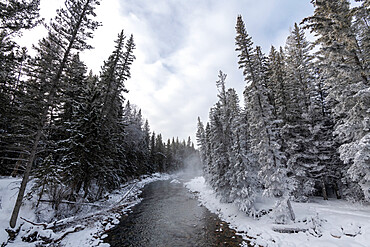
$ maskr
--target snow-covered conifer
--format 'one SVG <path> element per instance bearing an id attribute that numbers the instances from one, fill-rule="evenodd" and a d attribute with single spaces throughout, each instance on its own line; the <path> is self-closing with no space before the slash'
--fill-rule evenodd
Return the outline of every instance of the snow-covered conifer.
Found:
<path id="1" fill-rule="evenodd" d="M 259 173 L 262 185 L 264 185 L 266 194 L 279 197 L 283 195 L 286 191 L 286 183 L 285 179 L 286 173 L 284 166 L 284 154 L 280 151 L 280 147 L 278 135 L 278 130 L 276 127 L 275 118 L 273 114 L 273 107 L 269 99 L 270 94 L 268 87 L 268 75 L 266 59 L 258 46 L 254 51 L 252 46 L 252 42 L 246 31 L 244 23 L 241 16 L 238 15 L 236 29 L 237 33 L 236 40 L 237 50 L 241 53 L 238 55 L 240 68 L 243 69 L 243 73 L 247 82 L 244 93 L 245 101 L 245 109 L 248 114 L 248 125 L 250 130 L 251 142 L 251 150 L 256 156 L 260 166 Z"/>

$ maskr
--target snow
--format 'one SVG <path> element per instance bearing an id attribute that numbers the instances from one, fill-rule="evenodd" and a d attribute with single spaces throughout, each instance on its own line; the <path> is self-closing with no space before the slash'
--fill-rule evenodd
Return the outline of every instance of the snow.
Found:
<path id="1" fill-rule="evenodd" d="M 8 242 L 7 246 L 12 247 L 33 247 L 39 244 L 45 246 L 41 238 L 45 237 L 54 240 L 63 237 L 60 243 L 61 246 L 76 247 L 87 247 L 94 246 L 107 247 L 110 245 L 102 242 L 106 235 L 106 231 L 118 224 L 121 216 L 128 213 L 132 207 L 141 201 L 139 197 L 142 188 L 149 183 L 160 180 L 167 180 L 171 179 L 171 175 L 155 173 L 150 176 L 143 176 L 139 179 L 135 179 L 121 186 L 121 189 L 114 191 L 106 196 L 106 200 L 100 201 L 93 204 L 100 204 L 101 208 L 93 207 L 72 217 L 57 221 L 57 223 L 69 223 L 71 226 L 58 232 L 49 229 L 44 229 L 44 226 L 35 226 L 19 218 L 15 229 L 20 227 L 20 231 L 16 239 Z M 9 227 L 9 221 L 15 202 L 21 180 L 20 178 L 0 177 L 0 246 L 8 241 L 8 233 L 4 230 Z M 36 217 L 33 198 L 30 200 L 25 200 L 20 212 L 20 216 L 32 222 L 37 222 L 37 218 L 48 219 L 52 214 L 51 210 L 43 210 L 41 216 Z M 22 238 L 31 238 L 36 236 L 36 240 L 32 242 L 28 242 L 22 241 Z M 64 237 L 62 235 L 68 232 L 71 232 Z M 53 226 L 48 223 L 46 228 Z M 27 188 L 31 187 L 30 183 Z"/>
<path id="2" fill-rule="evenodd" d="M 269 214 L 265 215 L 258 219 L 254 219 L 239 211 L 236 205 L 228 203 L 221 203 L 215 193 L 205 182 L 204 177 L 197 177 L 184 184 L 190 191 L 197 194 L 201 204 L 208 208 L 212 212 L 218 214 L 221 219 L 229 223 L 231 228 L 235 229 L 238 234 L 242 235 L 244 239 L 249 240 L 252 244 L 256 244 L 262 246 L 289 246 L 293 247 L 297 246 L 302 247 L 316 246 L 321 247 L 361 247 L 370 246 L 370 204 L 351 203 L 343 200 L 338 200 L 334 199 L 325 201 L 320 198 L 313 198 L 309 203 L 301 203 L 291 202 L 296 218 L 294 222 L 291 221 L 285 225 L 279 224 L 274 224 L 274 218 Z M 285 230 L 289 228 L 295 230 L 302 230 L 296 233 L 285 233 L 279 232 L 272 230 Z M 259 207 L 265 206 L 269 207 L 274 204 L 268 200 L 264 201 L 260 201 Z"/>
<path id="3" fill-rule="evenodd" d="M 169 183 L 173 183 L 177 184 L 181 183 L 178 179 L 174 179 Z"/>
<path id="4" fill-rule="evenodd" d="M 21 179 L 14 178 L 10 177 L 0 177 L 0 198 L 1 203 L 0 212 L 0 243 L 5 242 L 9 234 L 4 230 L 9 227 L 9 222 L 16 199 L 18 191 L 21 181 Z M 30 204 L 25 204 L 21 209 L 19 216 L 27 218 L 34 221 L 34 215 Z M 20 221 L 22 220 L 19 220 L 16 227 L 19 227 Z"/>
<path id="5" fill-rule="evenodd" d="M 320 198 L 314 198 L 308 203 L 291 203 L 297 220 L 283 224 L 275 224 L 272 216 L 268 214 L 258 219 L 254 219 L 239 211 L 236 205 L 228 203 L 221 203 L 215 193 L 205 182 L 204 177 L 197 177 L 184 184 L 189 190 L 198 195 L 200 202 L 212 212 L 218 214 L 221 219 L 230 223 L 230 227 L 234 229 L 247 240 L 254 244 L 262 246 L 307 247 L 311 246 L 334 247 L 359 247 L 370 246 L 370 204 L 351 203 L 341 200 L 334 200 L 324 201 Z M 41 237 L 46 237 L 52 239 L 57 239 L 67 232 L 73 232 L 64 237 L 61 242 L 62 246 L 76 247 L 98 246 L 109 247 L 103 240 L 106 236 L 106 231 L 118 224 L 121 216 L 128 213 L 132 207 L 141 201 L 138 196 L 145 185 L 154 181 L 171 179 L 171 183 L 179 183 L 177 179 L 168 175 L 156 174 L 126 183 L 122 188 L 109 194 L 106 201 L 96 202 L 103 205 L 103 208 L 91 210 L 57 222 L 68 222 L 77 221 L 76 224 L 58 232 L 46 229 L 42 226 L 35 226 L 20 219 L 18 220 L 17 227 L 21 226 L 20 232 L 15 240 L 6 245 L 12 247 L 30 247 L 42 243 Z M 20 182 L 19 178 L 0 177 L 0 245 L 7 241 L 8 235 L 4 229 L 8 228 L 9 220 L 15 201 Z M 32 201 L 26 200 L 21 209 L 20 216 L 35 223 L 36 221 L 35 211 L 32 207 Z M 266 199 L 258 201 L 257 208 L 273 207 L 276 202 Z M 34 233 L 38 237 L 36 242 L 23 242 L 21 237 L 32 237 Z M 82 220 L 90 215 L 102 215 L 87 223 Z M 281 233 L 288 228 L 302 231 L 295 233 Z M 116 211 L 109 211 L 110 208 L 121 204 L 125 206 Z M 121 199 L 129 192 L 125 200 Z M 45 210 L 45 214 L 51 213 Z"/>

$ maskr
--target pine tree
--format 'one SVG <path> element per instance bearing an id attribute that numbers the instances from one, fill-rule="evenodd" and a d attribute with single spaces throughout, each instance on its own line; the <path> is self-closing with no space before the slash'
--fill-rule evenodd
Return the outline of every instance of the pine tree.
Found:
<path id="1" fill-rule="evenodd" d="M 148 120 L 146 120 L 144 124 L 143 131 L 144 138 L 143 141 L 143 146 L 145 158 L 145 162 L 146 170 L 145 168 L 146 173 L 151 173 L 152 171 L 153 173 L 152 168 L 150 165 L 150 128 Z"/>
<path id="2" fill-rule="evenodd" d="M 364 44 L 360 33 L 355 33 L 358 22 L 353 25 L 351 12 L 349 6 L 349 2 L 345 0 L 339 1 L 313 1 L 315 9 L 314 15 L 305 19 L 306 27 L 309 28 L 318 35 L 317 43 L 321 46 L 319 53 L 321 62 L 320 67 L 325 75 L 326 79 L 325 83 L 328 90 L 327 102 L 329 102 L 332 109 L 335 125 L 335 131 L 336 141 L 341 144 L 339 150 L 342 160 L 348 165 L 348 171 L 344 179 L 351 180 L 361 186 L 364 198 L 369 201 L 368 182 L 368 175 L 366 167 L 368 164 L 367 158 L 361 154 L 362 150 L 366 150 L 367 143 L 366 138 L 369 133 L 368 120 L 370 118 L 369 107 L 369 82 L 368 63 L 366 60 L 366 41 Z M 353 176 L 353 171 L 361 171 L 360 175 Z M 347 190 L 355 190 L 357 186 L 350 186 Z M 365 2 L 361 7 L 365 6 Z M 355 157 L 363 157 L 359 159 Z"/>
<path id="3" fill-rule="evenodd" d="M 269 82 L 268 87 L 270 91 L 270 101 L 273 107 L 273 112 L 277 120 L 286 121 L 287 117 L 287 102 L 288 96 L 286 90 L 287 85 L 286 78 L 286 68 L 284 54 L 282 50 L 278 51 L 272 45 L 269 55 L 268 60 Z"/>
<path id="4" fill-rule="evenodd" d="M 349 1 L 345 0 L 336 1 L 334 0 L 323 1 L 315 0 L 311 1 L 315 8 L 313 16 L 305 18 L 302 22 L 306 24 L 305 28 L 309 28 L 317 34 L 318 38 L 315 44 L 322 44 L 321 53 L 325 54 L 329 58 L 328 65 L 333 71 L 336 66 L 339 73 L 346 71 L 356 78 L 366 84 L 369 84 L 368 72 L 364 63 L 361 59 L 361 50 L 354 34 L 354 29 L 352 25 L 352 18 Z"/>
<path id="5" fill-rule="evenodd" d="M 231 166 L 230 167 L 229 178 L 231 187 L 230 198 L 238 207 L 242 211 L 254 216 L 256 212 L 254 206 L 255 198 L 261 193 L 261 185 L 257 176 L 259 169 L 259 167 L 254 154 L 250 150 L 248 129 L 246 117 L 246 112 L 241 112 L 235 119 L 234 118 L 232 132 L 233 130 L 233 144 L 231 148 L 232 155 L 230 157 Z"/>
<path id="6" fill-rule="evenodd" d="M 41 20 L 39 18 L 39 0 L 26 1 L 24 0 L 19 1 L 13 0 L 8 0 L 8 1 L 0 3 L 0 61 L 1 66 L 0 71 L 0 94 L 4 98 L 3 93 L 10 93 L 9 90 L 15 90 L 20 64 L 22 61 L 22 55 L 19 54 L 22 50 L 14 40 L 14 38 L 21 35 L 23 30 L 29 30 L 40 24 Z"/>
<path id="7" fill-rule="evenodd" d="M 303 31 L 296 22 L 293 29 L 287 39 L 286 44 L 285 51 L 287 67 L 287 77 L 289 88 L 287 88 L 289 102 L 290 106 L 288 111 L 291 116 L 289 120 L 291 121 L 296 118 L 308 113 L 310 105 L 311 95 L 313 80 L 312 72 L 313 66 L 311 62 L 313 58 L 310 54 L 311 47 L 305 37 Z"/>
<path id="8" fill-rule="evenodd" d="M 165 146 L 161 134 L 159 134 L 156 136 L 155 143 L 155 149 L 156 151 L 154 155 L 155 155 L 155 158 L 159 173 L 160 172 L 164 172 L 166 169 L 165 164 L 165 160 L 166 156 L 165 155 L 166 151 L 165 150 Z"/>
<path id="9" fill-rule="evenodd" d="M 146 122 L 147 127 L 143 126 L 143 122 L 141 114 L 141 110 L 137 110 L 133 105 L 132 107 L 128 101 L 127 103 L 124 112 L 125 125 L 124 128 L 125 135 L 123 140 L 124 150 L 126 157 L 127 166 L 126 169 L 126 174 L 130 176 L 138 176 L 150 172 L 148 166 L 149 152 L 148 141 L 149 129 L 149 125 L 147 121 Z M 146 130 L 142 128 L 147 128 Z"/>
<path id="10" fill-rule="evenodd" d="M 26 48 L 22 50 L 22 55 L 17 55 L 8 61 L 12 63 L 14 67 L 8 65 L 5 61 L 3 68 L 11 68 L 10 73 L 4 79 L 2 86 L 0 86 L 0 102 L 1 106 L 0 111 L 0 174 L 9 175 L 12 171 L 12 176 L 14 176 L 23 168 L 23 164 L 27 156 L 27 150 L 30 150 L 30 139 L 32 139 L 31 134 L 34 130 L 29 131 L 32 125 L 33 119 L 27 119 L 27 123 L 22 120 L 26 111 L 28 110 L 23 103 L 29 99 L 26 89 L 26 82 L 21 78 L 25 70 L 25 65 L 29 59 Z M 27 106 L 33 105 L 31 100 Z"/>
<path id="11" fill-rule="evenodd" d="M 0 10 L 1 8 L 0 16 L 1 24 L 0 28 L 7 36 L 11 35 L 15 35 L 22 30 L 27 29 L 32 29 L 40 23 L 39 14 L 39 8 L 40 0 L 33 0 L 29 1 L 21 0 L 7 0 L 6 3 L 2 2 L 0 4 Z"/>
<path id="12" fill-rule="evenodd" d="M 285 48 L 286 64 L 285 93 L 286 115 L 281 133 L 284 145 L 284 150 L 287 156 L 287 165 L 292 177 L 291 180 L 293 184 L 292 191 L 293 195 L 296 200 L 306 201 L 314 191 L 315 180 L 310 173 L 314 170 L 317 170 L 319 165 L 317 161 L 317 156 L 319 152 L 313 144 L 312 136 L 310 131 L 312 127 L 312 118 L 309 114 L 314 87 L 312 72 L 313 70 L 312 56 L 310 54 L 310 45 L 306 40 L 302 29 L 295 23 L 294 27 L 287 39 Z"/>
<path id="13" fill-rule="evenodd" d="M 120 92 L 128 92 L 125 87 L 124 84 L 125 81 L 130 78 L 130 67 L 132 63 L 135 58 L 133 54 L 133 49 L 134 51 L 135 47 L 132 34 L 125 46 L 125 37 L 123 29 L 118 36 L 115 49 L 111 56 L 108 59 L 103 68 L 101 77 L 103 88 L 102 90 L 105 91 L 105 95 L 103 103 L 102 114 L 104 118 L 109 118 L 110 114 L 114 114 L 114 106 L 115 102 L 120 100 L 124 101 L 120 97 Z"/>
<path id="14" fill-rule="evenodd" d="M 93 134 L 97 129 L 97 123 L 96 116 L 99 104 L 97 100 L 96 84 L 97 78 L 90 73 L 87 77 L 86 72 L 87 70 L 85 64 L 81 62 L 78 55 L 74 55 L 71 62 L 67 68 L 62 83 L 66 84 L 60 98 L 64 102 L 60 102 L 62 107 L 59 111 L 59 116 L 56 116 L 54 123 L 53 131 L 49 139 L 55 141 L 55 145 L 51 149 L 57 150 L 56 157 L 59 166 L 62 171 L 64 184 L 70 188 L 70 192 L 68 196 L 68 200 L 76 200 L 82 188 L 84 191 L 84 197 L 88 196 L 93 174 L 93 172 L 99 168 L 94 169 L 90 164 L 94 164 L 94 159 L 98 161 L 96 150 L 94 154 L 91 153 L 94 140 L 97 136 Z"/>
<path id="15" fill-rule="evenodd" d="M 45 194 L 47 195 L 49 200 L 52 202 L 51 204 L 54 209 L 58 209 L 58 207 L 65 193 L 68 193 L 63 186 L 62 179 L 60 175 L 61 174 L 59 168 L 56 164 L 55 159 L 52 154 L 49 154 L 40 165 L 34 175 L 35 181 L 33 188 L 34 190 L 38 191 L 38 200 L 36 206 L 37 208 L 40 202 Z"/>
<path id="16" fill-rule="evenodd" d="M 54 53 L 53 65 L 55 63 L 54 69 L 51 77 L 46 79 L 50 84 L 46 103 L 41 112 L 41 120 L 37 128 L 37 131 L 30 154 L 26 169 L 18 195 L 16 203 L 10 222 L 10 226 L 14 229 L 29 176 L 36 154 L 37 149 L 43 132 L 43 130 L 47 123 L 47 118 L 50 108 L 54 103 L 54 98 L 57 90 L 60 86 L 60 81 L 70 57 L 72 50 L 83 50 L 91 47 L 86 42 L 87 39 L 92 37 L 92 31 L 96 29 L 98 25 L 98 23 L 89 18 L 95 15 L 94 10 L 96 4 L 100 3 L 96 0 L 69 0 L 65 2 L 65 9 L 59 9 L 57 12 L 57 16 L 54 21 L 51 22 L 47 42 L 41 43 L 45 46 L 41 46 L 40 49 L 48 50 L 51 43 L 52 43 L 51 47 L 56 47 L 58 52 Z M 42 79 L 40 73 L 38 78 Z M 39 59 L 43 60 L 42 55 Z"/>
<path id="17" fill-rule="evenodd" d="M 158 165 L 156 159 L 156 151 L 157 153 L 155 141 L 156 135 L 154 131 L 153 131 L 150 138 L 150 157 L 149 162 L 153 172 L 157 172 L 158 170 Z"/>
<path id="18" fill-rule="evenodd" d="M 239 209 L 249 214 L 255 214 L 254 203 L 257 193 L 261 192 L 257 174 L 258 174 L 258 163 L 250 150 L 249 141 L 249 130 L 245 112 L 242 112 L 239 105 L 239 99 L 234 89 L 229 89 L 227 93 L 227 107 L 231 114 L 230 124 L 231 138 L 228 157 L 230 164 L 227 171 L 226 176 L 228 178 L 229 190 L 229 200 L 237 204 Z"/>
<path id="19" fill-rule="evenodd" d="M 204 125 L 201 121 L 200 117 L 198 117 L 197 129 L 196 136 L 197 144 L 199 148 L 200 152 L 201 160 L 203 168 L 205 168 L 206 151 L 206 147 L 205 132 Z"/>
<path id="20" fill-rule="evenodd" d="M 205 157 L 203 169 L 204 174 L 206 182 L 209 184 L 211 184 L 211 171 L 213 160 L 214 159 L 213 156 L 211 138 L 211 127 L 209 122 L 207 122 L 205 130 L 205 146 L 206 144 L 205 151 Z"/>
<path id="21" fill-rule="evenodd" d="M 245 102 L 245 109 L 248 113 L 248 125 L 250 129 L 251 140 L 251 151 L 257 155 L 260 166 L 259 175 L 265 187 L 266 194 L 279 197 L 285 193 L 286 187 L 284 163 L 285 156 L 281 153 L 276 126 L 273 114 L 273 108 L 267 96 L 271 95 L 267 87 L 268 83 L 266 59 L 262 53 L 259 47 L 253 50 L 251 38 L 247 34 L 244 23 L 241 16 L 238 15 L 236 29 L 237 34 L 236 39 L 236 51 L 240 51 L 239 58 L 239 63 L 240 67 L 243 71 L 247 85 L 244 92 Z"/>
<path id="22" fill-rule="evenodd" d="M 174 166 L 175 160 L 173 156 L 171 144 L 171 140 L 169 138 L 165 146 L 165 163 L 164 168 L 165 166 L 165 172 L 168 172 L 172 170 L 170 169 L 176 168 L 172 166 Z"/>
<path id="23" fill-rule="evenodd" d="M 229 195 L 230 187 L 227 174 L 230 165 L 229 154 L 230 156 L 231 139 L 231 124 L 233 116 L 232 110 L 229 105 L 228 98 L 225 85 L 226 75 L 220 70 L 218 77 L 219 78 L 216 84 L 219 92 L 218 96 L 219 100 L 210 112 L 211 139 L 213 156 L 212 165 L 209 169 L 210 172 L 211 184 L 221 197 L 223 201 L 229 201 Z"/>
<path id="24" fill-rule="evenodd" d="M 370 16 L 369 9 L 370 4 L 369 1 L 363 0 L 356 0 L 363 3 L 360 6 L 356 7 L 351 10 L 351 13 L 353 17 L 353 28 L 359 51 L 359 59 L 362 63 L 365 72 L 367 72 L 366 77 L 368 78 L 370 77 L 369 73 L 370 67 L 370 33 L 369 20 Z"/>
<path id="25" fill-rule="evenodd" d="M 28 57 L 26 48 L 20 48 L 14 39 L 22 34 L 22 31 L 31 29 L 40 23 L 39 14 L 39 0 L 25 1 L 19 1 L 12 0 L 0 3 L 0 73 L 0 163 L 0 174 L 6 175 L 10 174 L 11 169 L 15 165 L 12 175 L 15 175 L 26 158 L 27 155 L 25 151 L 23 139 L 26 139 L 23 133 L 19 133 L 21 122 L 17 119 L 22 115 L 20 102 L 25 95 L 23 76 L 24 70 Z M 23 144 L 17 145 L 18 142 Z"/>

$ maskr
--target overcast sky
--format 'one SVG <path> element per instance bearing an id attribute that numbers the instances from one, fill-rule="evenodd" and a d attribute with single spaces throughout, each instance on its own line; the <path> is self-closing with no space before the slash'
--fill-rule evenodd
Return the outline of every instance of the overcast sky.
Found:
<path id="1" fill-rule="evenodd" d="M 133 33 L 136 45 L 135 55 L 136 59 L 132 67 L 132 77 L 125 85 L 130 91 L 125 97 L 142 109 L 144 117 L 148 119 L 152 130 L 163 135 L 165 140 L 174 136 L 185 140 L 189 135 L 194 140 L 198 115 L 207 122 L 209 108 L 217 101 L 215 84 L 219 69 L 227 74 L 227 85 L 236 89 L 240 96 L 245 85 L 242 76 L 242 71 L 238 70 L 237 57 L 235 50 L 235 27 L 237 15 L 241 14 L 246 24 L 247 30 L 252 37 L 254 44 L 262 46 L 264 52 L 268 54 L 271 45 L 283 46 L 293 24 L 312 14 L 313 10 L 310 0 L 151 0 L 103 0 L 97 10 L 98 19 L 104 25 L 96 31 L 94 40 L 90 42 L 96 49 L 84 53 L 81 58 L 97 75 L 103 62 L 111 53 L 114 46 L 113 42 L 120 30 L 124 29 L 127 36 Z M 41 15 L 48 20 L 54 16 L 55 9 L 63 4 L 64 0 L 41 0 Z M 27 43 L 36 43 L 38 39 L 36 30 L 24 35 Z"/>

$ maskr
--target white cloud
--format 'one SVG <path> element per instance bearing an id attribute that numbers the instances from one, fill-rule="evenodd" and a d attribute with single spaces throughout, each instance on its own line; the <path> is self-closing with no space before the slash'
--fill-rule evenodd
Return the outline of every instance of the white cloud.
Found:
<path id="1" fill-rule="evenodd" d="M 271 44 L 277 46 L 284 45 L 290 26 L 312 13 L 312 8 L 309 1 L 285 0 L 266 0 L 262 1 L 248 0 L 231 0 L 226 2 L 221 0 L 186 0 L 182 1 L 164 0 L 149 1 L 145 0 L 104 0 L 97 9 L 98 19 L 104 24 L 95 32 L 95 38 L 91 43 L 96 49 L 83 53 L 82 58 L 97 74 L 103 62 L 111 53 L 114 48 L 114 41 L 120 31 L 124 29 L 127 36 L 133 33 L 137 48 L 134 53 L 137 58 L 132 67 L 132 77 L 125 85 L 131 91 L 126 96 L 131 102 L 141 108 L 144 116 L 148 118 L 152 129 L 157 133 L 162 133 L 165 139 L 174 137 L 186 138 L 190 135 L 195 141 L 196 121 L 197 117 L 207 120 L 209 108 L 217 101 L 215 83 L 219 69 L 228 74 L 227 85 L 236 89 L 241 96 L 245 84 L 242 77 L 242 72 L 238 70 L 237 57 L 235 50 L 235 24 L 237 15 L 242 14 L 246 23 L 247 29 L 256 44 L 262 46 L 265 53 L 269 52 Z M 42 15 L 50 17 L 50 13 L 55 13 L 56 6 L 64 0 L 41 0 Z"/>
<path id="2" fill-rule="evenodd" d="M 296 8 L 310 5 L 299 3 L 293 0 L 287 1 L 270 0 L 266 1 L 243 1 L 233 0 L 226 3 L 220 0 L 216 1 L 198 1 L 192 0 L 177 2 L 166 0 L 153 1 L 135 0 L 121 1 L 122 13 L 130 20 L 125 23 L 138 28 L 133 30 L 138 46 L 138 57 L 133 67 L 133 77 L 126 85 L 131 91 L 128 97 L 131 101 L 141 107 L 145 116 L 149 118 L 152 127 L 157 133 L 161 132 L 166 139 L 175 136 L 185 138 L 190 135 L 195 141 L 196 121 L 197 115 L 207 121 L 209 108 L 215 103 L 217 91 L 215 85 L 219 69 L 228 74 L 227 85 L 234 88 L 241 94 L 245 85 L 241 73 L 238 68 L 234 42 L 236 15 L 242 14 L 246 22 L 247 28 L 256 43 L 264 48 L 266 53 L 272 44 L 283 45 L 292 25 L 303 17 L 302 13 L 307 10 Z M 294 14 L 290 13 L 284 13 L 283 7 L 288 8 L 291 4 L 289 11 L 295 8 Z M 135 18 L 129 18 L 133 14 Z"/>

